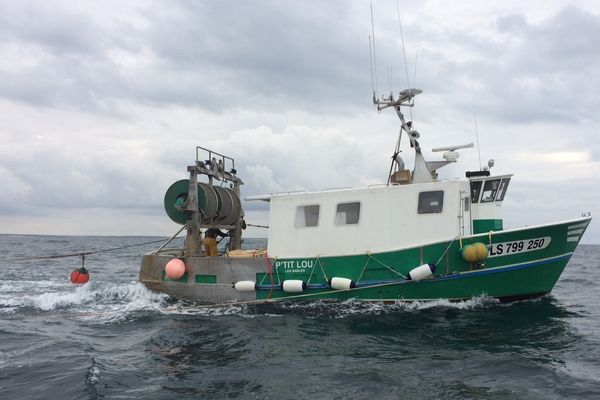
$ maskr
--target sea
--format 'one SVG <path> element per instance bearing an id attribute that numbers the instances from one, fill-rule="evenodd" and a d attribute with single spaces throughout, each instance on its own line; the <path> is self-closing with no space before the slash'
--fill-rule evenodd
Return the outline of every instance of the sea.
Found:
<path id="1" fill-rule="evenodd" d="M 326 301 L 245 306 L 207 307 L 149 291 L 137 279 L 142 254 L 159 248 L 158 237 L 78 237 L 19 235 L 0 235 L 0 399 L 457 399 L 600 399 L 600 245 L 580 245 L 552 293 L 540 299 L 504 304 L 484 296 L 453 304 L 444 300 L 385 305 L 347 301 Z M 82 265 L 78 254 L 95 251 L 84 259 L 91 278 L 87 285 L 72 285 L 69 280 L 70 272 Z M 264 246 L 264 239 L 246 239 L 245 247 Z"/>

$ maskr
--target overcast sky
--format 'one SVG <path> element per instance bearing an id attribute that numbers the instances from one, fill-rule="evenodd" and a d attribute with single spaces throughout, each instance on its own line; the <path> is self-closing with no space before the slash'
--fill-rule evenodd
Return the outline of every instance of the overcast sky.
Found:
<path id="1" fill-rule="evenodd" d="M 399 124 L 393 111 L 377 113 L 372 104 L 369 54 L 370 8 L 369 1 L 87 1 L 0 1 L 0 233 L 131 235 L 172 235 L 178 228 L 163 212 L 164 193 L 173 181 L 187 177 L 186 166 L 194 162 L 196 144 L 233 156 L 244 183 L 243 196 L 288 190 L 311 190 L 347 186 L 358 187 L 385 182 Z M 430 148 L 475 142 L 475 113 L 477 117 L 482 161 L 495 160 L 494 173 L 515 173 L 504 204 L 505 228 L 576 218 L 586 211 L 599 216 L 600 106 L 600 4 L 596 1 L 398 1 L 409 71 L 407 81 L 395 0 L 374 1 L 378 92 L 400 91 L 409 85 L 423 89 L 411 114 L 427 159 L 440 159 L 440 153 L 430 154 Z M 479 167 L 476 149 L 465 149 L 458 164 L 440 170 L 442 178 L 454 178 Z M 265 203 L 245 203 L 248 223 L 267 224 L 268 215 Z M 600 229 L 594 221 L 584 238 L 584 243 L 600 243 Z M 259 229 L 249 229 L 248 236 L 265 235 Z M 409 165 L 413 158 L 406 148 L 403 156 Z"/>

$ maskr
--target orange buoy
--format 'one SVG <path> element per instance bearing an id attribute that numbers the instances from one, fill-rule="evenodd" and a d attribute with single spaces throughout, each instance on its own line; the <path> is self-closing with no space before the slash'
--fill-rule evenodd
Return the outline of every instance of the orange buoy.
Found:
<path id="1" fill-rule="evenodd" d="M 171 260 L 166 264 L 165 268 L 166 278 L 173 280 L 178 280 L 182 278 L 185 273 L 185 263 L 180 259 L 175 258 Z"/>
<path id="2" fill-rule="evenodd" d="M 89 280 L 89 274 L 87 270 L 83 267 L 82 267 L 72 271 L 70 277 L 71 283 L 76 284 L 84 284 L 88 282 Z"/>

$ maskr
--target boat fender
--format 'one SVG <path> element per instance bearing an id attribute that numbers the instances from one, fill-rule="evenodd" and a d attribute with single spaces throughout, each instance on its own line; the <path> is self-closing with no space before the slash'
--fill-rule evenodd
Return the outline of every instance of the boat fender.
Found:
<path id="1" fill-rule="evenodd" d="M 429 277 L 434 273 L 436 268 L 434 264 L 424 264 L 420 266 L 413 269 L 409 271 L 407 278 L 408 280 L 419 281 L 425 279 Z"/>
<path id="2" fill-rule="evenodd" d="M 255 291 L 256 289 L 256 283 L 253 281 L 239 281 L 235 283 L 234 283 L 233 287 L 236 291 L 243 292 L 248 292 Z"/>
<path id="3" fill-rule="evenodd" d="M 356 283 L 350 279 L 346 278 L 338 277 L 332 277 L 329 282 L 329 284 L 332 289 L 341 290 L 348 290 L 356 287 Z"/>
<path id="4" fill-rule="evenodd" d="M 289 293 L 302 293 L 306 288 L 306 284 L 301 280 L 284 280 L 282 286 L 283 291 Z"/>
<path id="5" fill-rule="evenodd" d="M 71 283 L 76 284 L 84 284 L 88 282 L 89 280 L 89 274 L 87 270 L 83 267 L 75 269 L 71 272 L 70 277 Z"/>
<path id="6" fill-rule="evenodd" d="M 473 244 L 477 253 L 478 261 L 482 261 L 486 259 L 488 256 L 488 246 L 481 242 L 477 242 Z"/>
<path id="7" fill-rule="evenodd" d="M 185 273 L 185 263 L 181 259 L 175 258 L 167 263 L 165 267 L 165 273 L 167 278 L 171 280 L 178 280 L 182 278 Z"/>
<path id="8" fill-rule="evenodd" d="M 461 253 L 464 260 L 469 263 L 476 263 L 482 261 L 486 259 L 488 255 L 488 249 L 485 243 L 477 242 L 472 244 L 466 245 L 461 249 Z"/>

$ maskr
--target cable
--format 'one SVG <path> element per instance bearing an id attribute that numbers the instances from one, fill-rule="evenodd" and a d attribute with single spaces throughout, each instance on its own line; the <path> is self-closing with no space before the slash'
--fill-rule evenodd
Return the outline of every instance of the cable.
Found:
<path id="1" fill-rule="evenodd" d="M 246 225 L 251 227 L 266 228 L 268 229 L 269 227 L 270 226 L 264 225 L 253 224 L 247 223 Z"/>
<path id="2" fill-rule="evenodd" d="M 114 251 L 129 248 L 162 242 L 166 239 L 158 240 L 135 244 L 117 247 L 85 252 L 73 253 L 58 255 L 45 256 L 37 257 L 27 257 L 10 259 L 0 260 L 0 262 L 26 261 L 41 260 L 54 259 L 74 257 L 80 257 L 88 255 Z"/>

